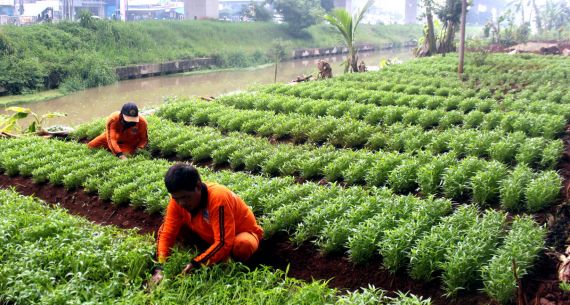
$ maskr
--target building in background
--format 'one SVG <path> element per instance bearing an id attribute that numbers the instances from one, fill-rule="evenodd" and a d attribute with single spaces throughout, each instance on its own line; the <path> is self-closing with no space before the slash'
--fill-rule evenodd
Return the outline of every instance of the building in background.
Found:
<path id="1" fill-rule="evenodd" d="M 219 18 L 224 20 L 241 21 L 244 19 L 244 11 L 251 7 L 255 3 L 261 5 L 265 3 L 265 0 L 219 0 Z"/>
<path id="2" fill-rule="evenodd" d="M 164 0 L 129 0 L 126 14 L 126 18 L 128 21 L 135 20 L 148 20 L 150 19 L 154 20 L 175 19 L 183 19 L 184 15 L 184 2 L 176 2 Z"/>
<path id="3" fill-rule="evenodd" d="M 483 25 L 493 18 L 494 14 L 496 16 L 502 13 L 506 6 L 506 1 L 502 0 L 474 0 L 468 14 L 467 22 L 472 25 Z"/>
<path id="4" fill-rule="evenodd" d="M 219 19 L 219 0 L 184 0 L 184 11 L 185 19 L 195 20 L 200 19 Z"/>
<path id="5" fill-rule="evenodd" d="M 405 12 L 404 23 L 407 24 L 414 24 L 418 23 L 417 16 L 418 18 L 418 1 L 416 0 L 406 0 L 405 5 Z"/>

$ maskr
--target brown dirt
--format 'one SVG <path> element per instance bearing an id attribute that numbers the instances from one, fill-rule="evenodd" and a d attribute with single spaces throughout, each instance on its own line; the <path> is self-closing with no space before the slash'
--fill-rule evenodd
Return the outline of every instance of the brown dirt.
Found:
<path id="1" fill-rule="evenodd" d="M 570 124 L 566 127 L 566 132 L 562 139 L 563 140 L 565 149 L 564 154 L 559 163 L 557 169 L 563 178 L 562 203 L 537 216 L 539 222 L 547 224 L 549 231 L 546 242 L 546 247 L 561 253 L 570 243 L 570 206 L 568 202 L 570 199 Z M 542 254 L 535 268 L 533 273 L 526 277 L 523 283 L 526 293 L 528 304 L 547 305 L 561 305 L 570 304 L 570 292 L 565 292 L 560 289 L 557 273 L 558 260 L 552 252 L 546 254 Z"/>
<path id="2" fill-rule="evenodd" d="M 67 191 L 63 186 L 54 186 L 50 184 L 34 184 L 31 179 L 20 177 L 9 177 L 5 175 L 0 175 L 0 188 L 8 188 L 13 187 L 20 193 L 24 195 L 33 195 L 51 204 L 59 203 L 59 205 L 69 211 L 70 214 L 84 217 L 95 223 L 105 225 L 114 225 L 120 228 L 138 228 L 140 233 L 144 234 L 156 232 L 162 221 L 162 215 L 151 215 L 146 213 L 142 210 L 134 208 L 130 206 L 118 206 L 100 199 L 95 195 L 88 194 L 82 190 Z"/>
<path id="3" fill-rule="evenodd" d="M 554 54 L 559 54 L 563 50 L 567 48 L 570 49 L 570 42 L 566 41 L 559 42 L 555 40 L 548 40 L 546 41 L 529 41 L 528 43 L 515 45 L 516 46 L 505 46 L 496 44 L 492 44 L 488 46 L 487 51 L 494 53 L 504 53 L 516 49 L 523 53 L 532 53 L 544 55 L 553 54 L 555 52 Z M 548 48 L 554 46 L 554 48 Z"/>
<path id="4" fill-rule="evenodd" d="M 415 294 L 431 298 L 434 305 L 445 304 L 467 304 L 476 305 L 489 304 L 489 299 L 481 293 L 472 293 L 461 295 L 456 300 L 449 300 L 442 296 L 441 284 L 439 281 L 427 282 L 414 281 L 402 271 L 395 274 L 381 268 L 380 258 L 367 266 L 354 265 L 343 256 L 323 256 L 315 247 L 308 243 L 297 247 L 290 243 L 287 235 L 282 234 L 261 242 L 260 249 L 247 265 L 254 267 L 262 264 L 285 270 L 289 264 L 289 276 L 308 281 L 314 279 L 329 280 L 329 286 L 345 290 L 353 290 L 370 285 L 383 289 L 393 291 L 409 291 Z M 114 225 L 121 228 L 137 228 L 141 234 L 154 234 L 158 229 L 162 221 L 162 215 L 150 215 L 141 210 L 126 206 L 116 206 L 108 202 L 101 200 L 95 195 L 88 194 L 81 190 L 68 191 L 64 187 L 47 184 L 34 184 L 30 178 L 16 177 L 9 177 L 5 175 L 0 175 L 0 188 L 8 188 L 13 187 L 23 195 L 33 195 L 53 205 L 57 203 L 72 214 L 84 217 L 95 223 L 105 225 Z"/>
<path id="5" fill-rule="evenodd" d="M 404 271 L 393 274 L 381 268 L 380 258 L 365 266 L 355 265 L 349 262 L 346 257 L 330 255 L 324 257 L 312 244 L 303 244 L 299 248 L 290 243 L 287 235 L 281 234 L 262 242 L 259 250 L 248 265 L 252 267 L 262 264 L 285 270 L 289 264 L 289 276 L 305 280 L 317 279 L 330 280 L 328 285 L 341 289 L 353 290 L 370 285 L 390 291 L 407 291 L 426 297 L 431 297 L 434 304 L 492 304 L 490 300 L 480 292 L 461 295 L 456 300 L 449 300 L 442 296 L 440 281 L 425 282 L 413 281 Z M 82 190 L 67 191 L 64 187 L 47 184 L 34 184 L 30 178 L 0 176 L 0 188 L 14 187 L 17 191 L 25 195 L 34 195 L 51 204 L 58 203 L 72 214 L 85 217 L 96 223 L 106 225 L 114 225 L 121 228 L 137 228 L 141 234 L 155 233 L 162 222 L 162 215 L 150 215 L 142 210 L 127 206 L 117 206 L 107 201 L 100 200 L 96 195 L 87 194 Z M 520 304 L 547 305 L 570 305 L 570 293 L 561 291 L 558 285 L 557 272 L 557 261 L 554 256 L 543 253 L 531 273 L 524 277 L 522 285 L 526 300 Z M 547 246 L 561 253 L 570 242 L 570 205 L 562 203 L 536 215 L 536 220 L 548 226 Z M 570 124 L 567 131 L 563 138 L 565 146 L 565 153 L 558 166 L 558 170 L 563 178 L 563 202 L 570 200 Z M 200 164 L 214 168 L 210 160 Z M 323 178 L 320 183 L 327 183 Z"/>

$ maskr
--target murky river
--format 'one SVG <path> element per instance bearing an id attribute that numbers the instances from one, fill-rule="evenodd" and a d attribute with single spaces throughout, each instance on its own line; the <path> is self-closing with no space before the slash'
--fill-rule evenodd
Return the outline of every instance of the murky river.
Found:
<path id="1" fill-rule="evenodd" d="M 208 72 L 185 75 L 181 74 L 122 81 L 113 85 L 85 90 L 71 95 L 47 101 L 21 106 L 30 108 L 35 112 L 39 114 L 55 111 L 67 113 L 66 117 L 49 120 L 48 125 L 61 124 L 73 126 L 100 117 L 105 117 L 111 112 L 120 110 L 122 104 L 129 101 L 136 102 L 139 108 L 148 107 L 153 107 L 161 104 L 164 98 L 170 96 L 214 96 L 238 90 L 243 90 L 255 84 L 261 84 L 272 83 L 274 79 L 274 65 L 255 69 L 231 71 Z M 277 82 L 288 82 L 300 75 L 316 73 L 316 63 L 320 58 L 311 58 L 311 59 L 287 61 L 279 64 Z M 395 50 L 360 54 L 360 58 L 369 66 L 377 66 L 381 60 L 397 58 L 403 61 L 412 58 L 411 50 Z M 333 74 L 342 73 L 342 69 L 339 65 L 344 59 L 340 56 L 327 58 L 333 69 Z"/>

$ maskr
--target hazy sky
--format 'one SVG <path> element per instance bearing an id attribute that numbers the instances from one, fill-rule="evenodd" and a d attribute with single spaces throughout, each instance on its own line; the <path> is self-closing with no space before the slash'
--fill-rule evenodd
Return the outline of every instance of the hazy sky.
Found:
<path id="1" fill-rule="evenodd" d="M 392 11 L 399 11 L 403 13 L 404 11 L 405 4 L 405 0 L 375 0 L 376 6 L 378 6 L 384 9 Z M 353 7 L 362 7 L 362 5 L 368 0 L 353 0 Z M 536 0 L 537 4 L 540 5 L 544 4 L 547 0 Z M 570 3 L 570 0 L 564 0 L 568 3 Z M 421 3 L 421 0 L 417 1 Z"/>

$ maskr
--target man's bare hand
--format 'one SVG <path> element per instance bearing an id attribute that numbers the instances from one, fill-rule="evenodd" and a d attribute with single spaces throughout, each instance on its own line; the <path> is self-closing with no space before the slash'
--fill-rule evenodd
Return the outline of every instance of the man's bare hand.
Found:
<path id="1" fill-rule="evenodd" d="M 119 159 L 123 160 L 127 160 L 127 156 L 123 155 L 122 155 L 118 157 L 120 158 Z"/>
<path id="2" fill-rule="evenodd" d="M 152 285 L 157 285 L 162 281 L 164 277 L 162 273 L 162 270 L 158 269 L 156 269 L 150 281 Z"/>
<path id="3" fill-rule="evenodd" d="M 190 263 L 191 264 L 187 264 L 181 273 L 181 274 L 186 275 L 190 274 L 192 272 L 193 268 L 194 268 L 192 264 Z"/>

